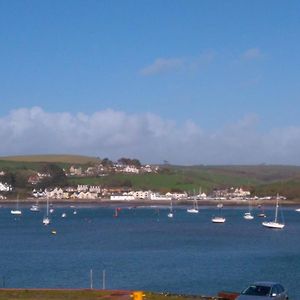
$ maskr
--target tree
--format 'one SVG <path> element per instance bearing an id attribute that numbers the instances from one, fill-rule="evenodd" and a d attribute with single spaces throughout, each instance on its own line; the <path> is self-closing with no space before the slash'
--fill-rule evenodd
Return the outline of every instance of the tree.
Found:
<path id="1" fill-rule="evenodd" d="M 67 178 L 62 168 L 55 164 L 50 164 L 43 165 L 42 172 L 51 175 L 48 177 L 46 177 L 40 182 L 39 187 L 44 188 L 44 187 L 55 186 L 63 186 L 67 184 Z"/>
<path id="2" fill-rule="evenodd" d="M 105 167 L 112 167 L 113 166 L 113 162 L 107 158 L 104 158 L 101 163 L 103 163 L 101 164 Z"/>
<path id="3" fill-rule="evenodd" d="M 123 157 L 123 158 L 118 159 L 118 163 L 124 165 L 131 165 L 136 167 L 139 168 L 141 167 L 141 164 L 139 160 L 138 159 L 134 159 L 126 158 Z"/>

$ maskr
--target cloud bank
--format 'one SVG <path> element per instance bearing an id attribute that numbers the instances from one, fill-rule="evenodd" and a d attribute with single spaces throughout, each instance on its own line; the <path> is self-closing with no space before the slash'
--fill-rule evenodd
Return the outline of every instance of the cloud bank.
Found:
<path id="1" fill-rule="evenodd" d="M 0 137 L 1 141 L 0 155 L 37 154 L 58 154 L 62 153 L 77 154 L 82 154 L 109 158 L 114 160 L 123 157 L 138 158 L 144 163 L 161 163 L 166 160 L 173 164 L 252 164 L 264 163 L 285 164 L 300 164 L 300 128 L 296 127 L 279 128 L 262 133 L 257 129 L 258 119 L 256 115 L 249 115 L 233 124 L 211 132 L 203 129 L 193 122 L 188 120 L 183 124 L 178 124 L 172 120 L 164 120 L 160 116 L 148 113 L 131 115 L 120 111 L 109 110 L 99 111 L 92 114 L 49 113 L 38 107 L 13 110 L 7 115 L 0 118 Z"/>

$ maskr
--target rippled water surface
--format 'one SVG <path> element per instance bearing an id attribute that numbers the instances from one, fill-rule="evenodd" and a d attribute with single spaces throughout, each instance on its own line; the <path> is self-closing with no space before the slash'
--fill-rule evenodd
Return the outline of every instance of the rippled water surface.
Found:
<path id="1" fill-rule="evenodd" d="M 0 286 L 13 287 L 55 287 L 59 288 L 90 287 L 90 269 L 93 269 L 93 284 L 95 288 L 102 288 L 102 273 L 105 268 L 106 280 L 106 287 L 110 289 L 138 289 L 181 293 L 214 295 L 221 290 L 239 291 L 253 281 L 264 280 L 278 281 L 288 288 L 291 299 L 300 299 L 300 215 L 291 208 L 284 209 L 286 228 L 278 231 L 265 228 L 261 226 L 262 219 L 258 218 L 248 222 L 242 218 L 245 208 L 224 208 L 223 213 L 228 222 L 221 225 L 210 223 L 211 216 L 217 212 L 215 208 L 203 207 L 197 215 L 186 213 L 186 208 L 175 208 L 175 215 L 173 219 L 167 218 L 168 208 L 122 208 L 117 218 L 113 218 L 114 208 L 92 207 L 77 208 L 77 215 L 73 215 L 73 209 L 68 207 L 56 207 L 52 217 L 52 224 L 46 227 L 41 224 L 43 212 L 36 213 L 30 212 L 28 207 L 23 207 L 23 214 L 19 219 L 10 215 L 10 207 L 0 208 Z M 273 210 L 266 210 L 269 217 L 274 214 Z M 67 218 L 60 218 L 63 212 L 67 213 Z M 50 234 L 53 229 L 57 231 L 56 235 Z"/>

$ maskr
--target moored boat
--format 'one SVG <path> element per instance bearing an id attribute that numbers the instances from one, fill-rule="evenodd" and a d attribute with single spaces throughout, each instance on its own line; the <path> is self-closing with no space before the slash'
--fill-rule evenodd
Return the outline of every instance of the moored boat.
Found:
<path id="1" fill-rule="evenodd" d="M 282 221 L 282 223 L 278 222 L 278 217 L 279 201 L 279 197 L 278 194 L 276 200 L 275 217 L 274 221 L 264 222 L 261 224 L 265 227 L 273 229 L 282 229 L 286 226 L 285 225 Z"/>
<path id="2" fill-rule="evenodd" d="M 224 223 L 226 220 L 226 218 L 222 217 L 215 216 L 217 217 L 214 217 L 210 220 L 214 223 Z"/>
<path id="3" fill-rule="evenodd" d="M 250 212 L 246 212 L 243 217 L 245 218 L 243 219 L 249 220 L 253 220 L 254 218 L 254 217 Z"/>

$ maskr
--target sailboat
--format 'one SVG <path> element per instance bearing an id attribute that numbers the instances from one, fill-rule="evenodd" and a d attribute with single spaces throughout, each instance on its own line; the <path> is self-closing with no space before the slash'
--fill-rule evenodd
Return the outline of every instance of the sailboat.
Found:
<path id="1" fill-rule="evenodd" d="M 37 200 L 36 204 L 33 204 L 30 209 L 30 211 L 35 212 L 39 212 L 40 210 L 39 205 Z"/>
<path id="2" fill-rule="evenodd" d="M 47 205 L 46 212 L 46 216 L 44 216 L 42 223 L 47 226 L 48 225 L 49 225 L 51 221 L 50 222 L 49 213 L 49 200 L 47 197 Z"/>
<path id="3" fill-rule="evenodd" d="M 188 213 L 198 213 L 199 211 L 198 206 L 198 202 L 194 194 L 193 205 L 193 207 L 188 209 L 187 210 Z"/>
<path id="4" fill-rule="evenodd" d="M 251 209 L 250 200 L 249 203 L 249 211 L 245 213 L 244 214 L 244 219 L 249 220 L 253 220 L 254 218 L 254 217 L 251 213 L 252 207 Z"/>
<path id="5" fill-rule="evenodd" d="M 214 223 L 225 223 L 226 219 L 226 218 L 223 217 L 221 213 L 221 211 L 223 207 L 224 206 L 219 204 L 221 204 L 220 202 L 217 206 L 219 209 L 219 216 L 213 216 L 211 220 Z"/>
<path id="6" fill-rule="evenodd" d="M 274 229 L 283 229 L 285 225 L 286 224 L 278 222 L 278 215 L 279 201 L 279 197 L 277 194 L 276 203 L 275 213 L 275 217 L 274 221 L 264 222 L 262 224 L 263 226 Z"/>
<path id="7" fill-rule="evenodd" d="M 167 216 L 170 218 L 173 218 L 174 214 L 173 213 L 173 209 L 172 200 L 171 200 L 169 213 L 168 214 Z"/>
<path id="8" fill-rule="evenodd" d="M 19 194 L 17 197 L 17 202 L 16 209 L 12 209 L 11 212 L 12 215 L 21 215 L 22 213 L 22 212 L 19 208 Z"/>
<path id="9" fill-rule="evenodd" d="M 260 211 L 257 216 L 260 217 L 265 218 L 266 216 L 265 212 L 264 211 L 264 210 L 260 204 L 259 207 Z"/>

